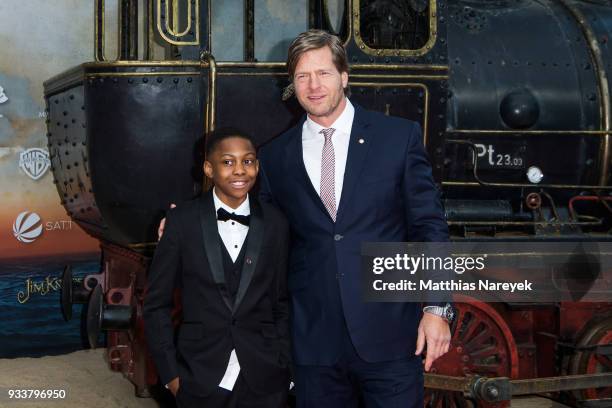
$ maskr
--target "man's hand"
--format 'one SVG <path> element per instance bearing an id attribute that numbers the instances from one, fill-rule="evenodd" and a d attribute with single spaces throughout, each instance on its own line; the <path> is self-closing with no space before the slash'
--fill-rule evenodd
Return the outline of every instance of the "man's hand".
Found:
<path id="1" fill-rule="evenodd" d="M 175 397 L 180 387 L 179 381 L 179 377 L 175 377 L 174 379 L 170 381 L 167 385 L 167 387 Z"/>
<path id="2" fill-rule="evenodd" d="M 158 241 L 160 240 L 163 234 L 163 230 L 164 232 L 166 218 L 164 217 L 160 222 L 159 226 L 158 227 Z M 170 208 L 176 208 L 176 205 L 173 203 L 171 203 Z"/>
<path id="3" fill-rule="evenodd" d="M 425 364 L 425 371 L 429 371 L 434 361 L 449 350 L 451 337 L 449 325 L 443 318 L 430 313 L 425 312 L 419 325 L 417 342 L 415 355 L 420 355 L 423 351 L 426 342 L 427 348 Z"/>

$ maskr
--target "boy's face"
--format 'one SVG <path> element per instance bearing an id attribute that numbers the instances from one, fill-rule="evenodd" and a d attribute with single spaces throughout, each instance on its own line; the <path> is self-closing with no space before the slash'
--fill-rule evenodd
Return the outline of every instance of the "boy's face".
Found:
<path id="1" fill-rule="evenodd" d="M 254 147 L 249 140 L 239 137 L 230 137 L 220 141 L 207 158 L 204 164 L 204 171 L 207 177 L 211 178 L 215 186 L 217 196 L 226 204 L 235 209 L 245 200 L 248 193 L 255 183 L 259 168 L 259 164 L 256 158 L 256 152 Z"/>

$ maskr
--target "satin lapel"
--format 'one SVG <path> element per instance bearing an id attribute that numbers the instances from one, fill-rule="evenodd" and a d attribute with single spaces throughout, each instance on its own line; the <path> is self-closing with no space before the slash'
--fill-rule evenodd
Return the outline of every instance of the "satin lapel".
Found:
<path id="1" fill-rule="evenodd" d="M 291 135 L 290 140 L 286 147 L 285 154 L 285 168 L 289 174 L 293 175 L 294 179 L 302 186 L 306 189 L 309 196 L 318 206 L 321 211 L 331 220 L 331 218 L 319 196 L 318 192 L 314 187 L 306 170 L 303 158 L 302 133 L 302 129 L 305 118 L 294 129 L 294 133 Z"/>
<path id="2" fill-rule="evenodd" d="M 212 193 L 212 189 L 201 197 L 200 202 L 200 219 L 205 251 L 211 273 L 225 303 L 229 309 L 232 309 L 231 302 L 227 291 L 223 266 L 221 250 L 221 243 L 218 231 L 215 208 Z"/>
<path id="3" fill-rule="evenodd" d="M 367 133 L 367 128 L 371 125 L 367 122 L 366 113 L 360 106 L 355 105 L 355 114 L 350 136 L 348 153 L 340 202 L 336 219 L 336 225 L 340 224 L 357 186 L 372 142 L 373 135 Z"/>
<path id="4" fill-rule="evenodd" d="M 250 197 L 251 215 L 247 240 L 245 244 L 247 245 L 242 268 L 240 281 L 233 309 L 233 314 L 237 311 L 251 282 L 259 258 L 265 231 L 265 226 L 262 211 L 256 199 L 251 195 Z"/>

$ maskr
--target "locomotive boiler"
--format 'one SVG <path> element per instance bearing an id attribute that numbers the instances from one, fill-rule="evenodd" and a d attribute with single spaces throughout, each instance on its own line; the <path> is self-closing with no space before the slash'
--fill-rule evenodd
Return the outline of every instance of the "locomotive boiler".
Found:
<path id="1" fill-rule="evenodd" d="M 284 16 L 285 30 L 294 36 L 309 28 L 323 28 L 343 39 L 351 61 L 350 84 L 351 100 L 367 108 L 418 121 L 423 127 L 423 138 L 442 197 L 453 240 L 508 241 L 609 241 L 612 215 L 609 179 L 612 141 L 609 73 L 612 56 L 608 43 L 612 28 L 612 8 L 606 0 L 298 0 L 290 2 L 293 12 Z M 282 55 L 287 41 L 278 39 L 267 12 L 276 2 L 191 0 L 118 0 L 118 58 L 109 61 L 105 55 L 106 13 L 104 0 L 94 1 L 95 61 L 84 63 L 46 81 L 48 143 L 55 183 L 63 206 L 74 221 L 100 242 L 102 252 L 100 272 L 75 281 L 68 266 L 63 277 L 62 312 L 70 319 L 73 303 L 87 303 L 88 338 L 94 346 L 101 331 L 105 331 L 109 365 L 134 382 L 137 394 L 144 397 L 158 381 L 143 338 L 142 309 L 147 268 L 156 243 L 158 224 L 168 206 L 189 199 L 202 192 L 204 184 L 197 148 L 208 131 L 221 126 L 236 126 L 249 130 L 259 145 L 283 132 L 298 120 L 303 111 L 291 95 Z M 543 394 L 573 406 L 612 407 L 612 304 L 571 302 L 520 304 L 487 304 L 468 298 L 458 298 L 458 321 L 450 350 L 426 377 L 428 407 L 505 407 L 514 395 Z M 239 55 L 229 55 L 239 42 Z"/>

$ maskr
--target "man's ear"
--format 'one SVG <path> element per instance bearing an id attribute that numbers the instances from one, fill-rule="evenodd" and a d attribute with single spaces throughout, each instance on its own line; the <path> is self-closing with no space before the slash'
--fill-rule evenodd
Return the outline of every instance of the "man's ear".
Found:
<path id="1" fill-rule="evenodd" d="M 342 86 L 343 88 L 347 88 L 348 84 L 348 73 L 346 72 L 342 72 L 341 74 Z"/>
<path id="2" fill-rule="evenodd" d="M 213 168 L 212 164 L 208 161 L 205 161 L 203 167 L 204 172 L 207 177 L 211 179 L 212 179 L 213 175 Z"/>

